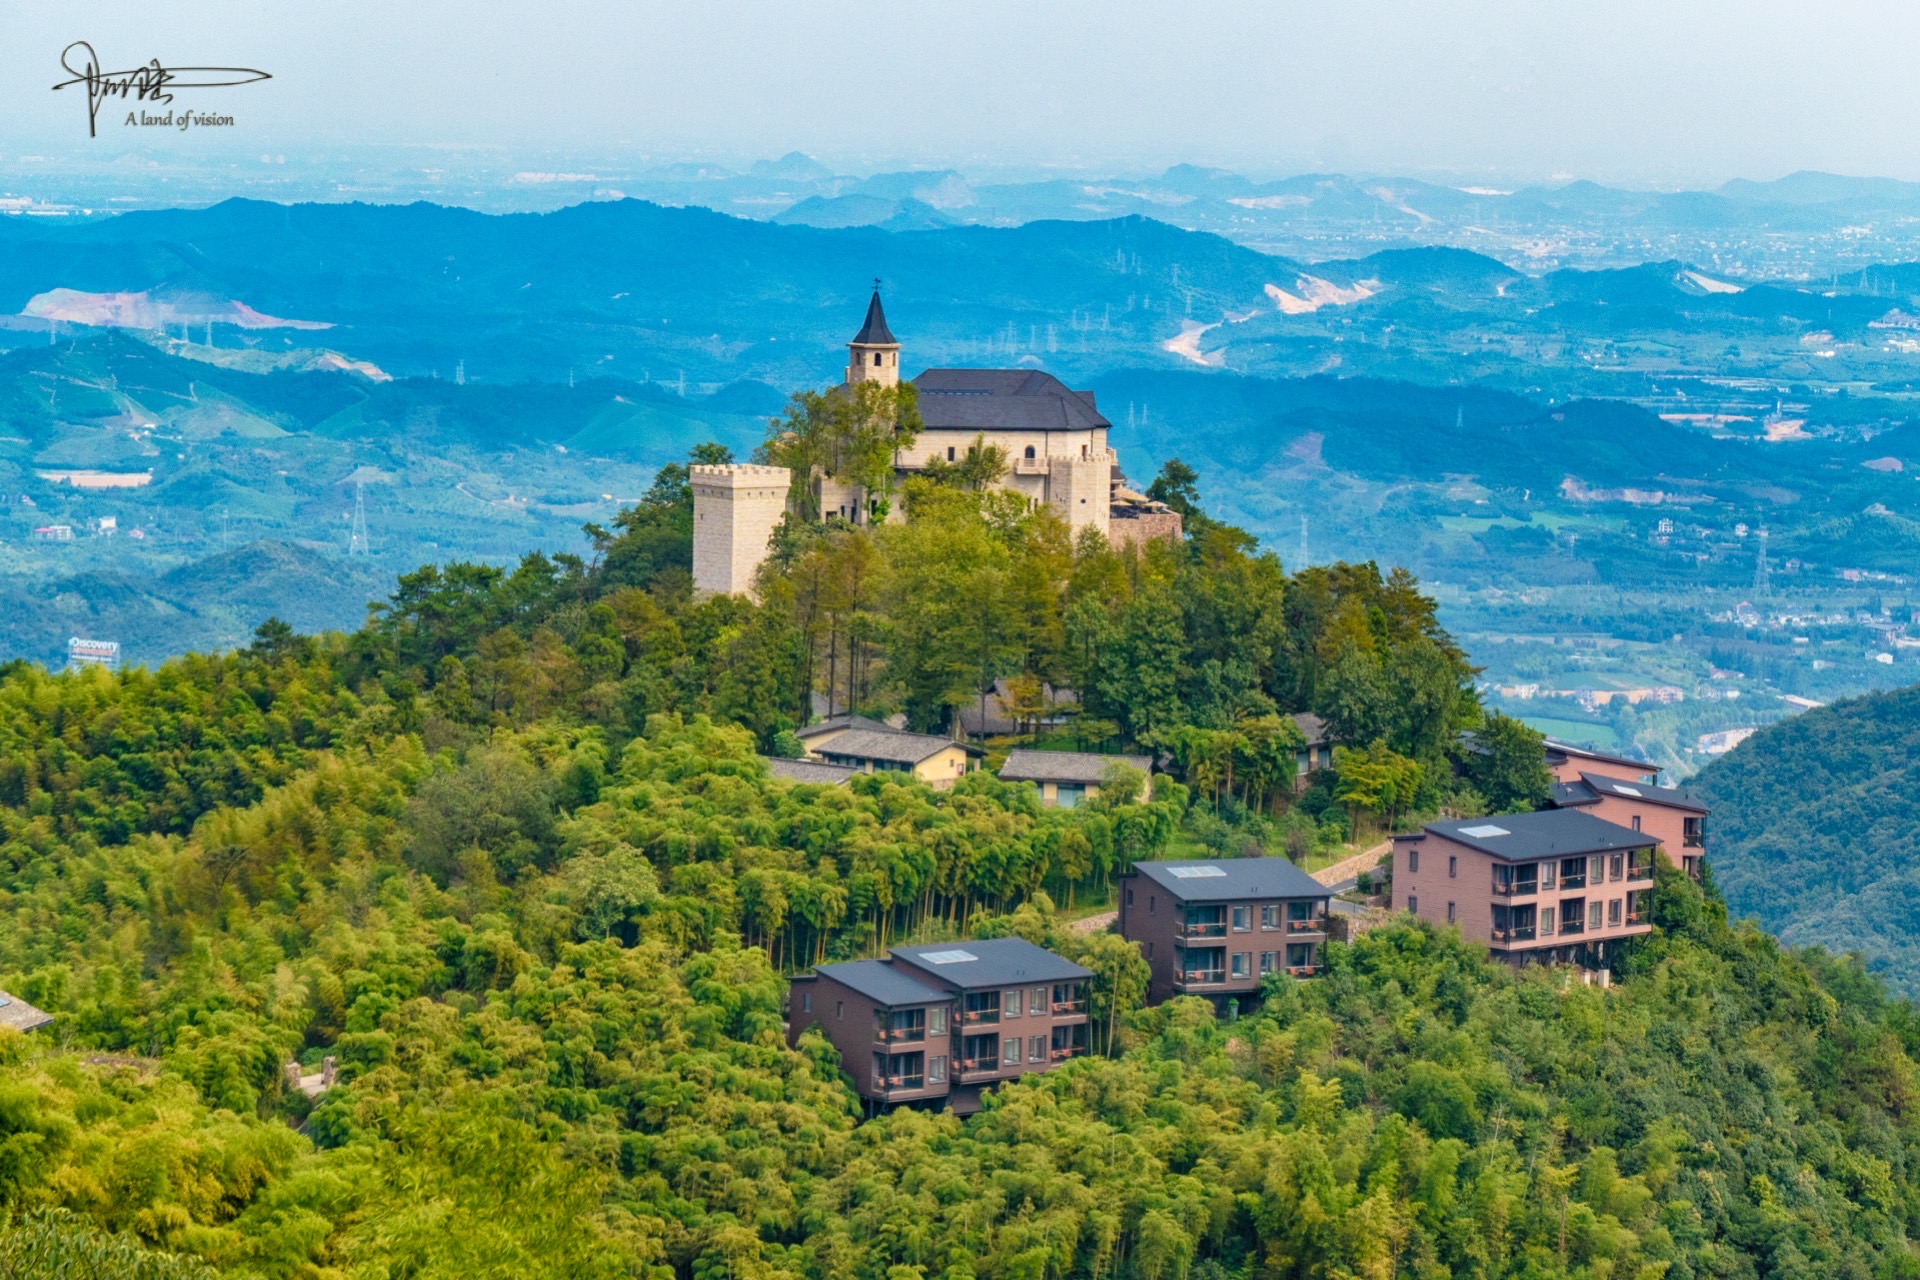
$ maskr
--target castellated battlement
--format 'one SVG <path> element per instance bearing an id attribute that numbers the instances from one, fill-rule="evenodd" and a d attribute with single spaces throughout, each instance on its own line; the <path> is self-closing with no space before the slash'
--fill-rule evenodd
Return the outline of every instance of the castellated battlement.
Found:
<path id="1" fill-rule="evenodd" d="M 792 476 L 788 468 L 751 464 L 697 465 L 688 468 L 694 500 L 693 583 L 696 596 L 705 597 L 720 594 L 753 594 L 753 576 L 766 555 L 771 538 L 785 514 Z"/>

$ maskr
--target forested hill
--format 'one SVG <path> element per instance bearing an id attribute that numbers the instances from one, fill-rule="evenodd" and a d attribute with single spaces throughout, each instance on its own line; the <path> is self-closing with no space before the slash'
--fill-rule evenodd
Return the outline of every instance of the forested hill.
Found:
<path id="1" fill-rule="evenodd" d="M 1920 686 L 1836 703 L 1769 726 L 1703 771 L 1691 785 L 1714 806 L 1708 829 L 1709 859 L 1732 912 L 1755 918 L 1789 943 L 1864 953 L 1873 968 L 1908 993 L 1920 992 Z"/>
<path id="2" fill-rule="evenodd" d="M 469 565 L 410 574 L 362 631 L 314 637 L 269 624 L 245 650 L 112 674 L 0 669 L 0 984 L 56 1019 L 31 1038 L 0 1030 L 0 1275 L 828 1280 L 1222 1280 L 1226 1277 L 1913 1277 L 1920 1224 L 1920 1023 L 1856 965 L 1729 926 L 1717 901 L 1666 865 L 1652 889 L 1656 932 L 1624 956 L 1612 989 L 1494 965 L 1456 936 L 1402 919 L 1329 949 L 1323 978 L 1271 977 L 1261 1001 L 1230 1022 L 1196 999 L 1143 1008 L 1144 960 L 1115 934 L 1075 930 L 1061 904 L 1107 902 L 1128 860 L 1201 847 L 1226 857 L 1319 824 L 1514 805 L 1484 753 L 1457 759 L 1460 728 L 1482 723 L 1466 662 L 1408 576 L 1350 564 L 1291 573 L 1198 506 L 1188 477 L 1169 467 L 1156 488 L 1188 513 L 1188 539 L 1121 552 L 966 483 L 967 468 L 907 487 L 902 525 L 787 525 L 758 602 L 691 599 L 686 569 L 692 513 L 682 470 L 595 539 L 592 560 L 532 556 L 512 573 Z M 970 1120 L 911 1110 L 866 1117 L 824 1039 L 783 1040 L 784 974 L 905 941 L 1010 934 L 1049 944 L 1090 968 L 1095 1054 L 1001 1090 Z M 907 775 L 869 774 L 841 787 L 776 782 L 759 753 L 783 749 L 809 692 L 932 727 L 998 675 L 1078 687 L 1085 739 L 1158 748 L 1175 774 L 1058 810 L 982 771 L 939 793 Z M 1310 707 L 1363 743 L 1294 802 L 1290 712 Z M 314 1075 L 330 1057 L 339 1077 L 315 1099 L 288 1084 L 289 1059 Z M 1513 740 L 1537 776 L 1540 741 L 1507 720 L 1481 742 Z"/>

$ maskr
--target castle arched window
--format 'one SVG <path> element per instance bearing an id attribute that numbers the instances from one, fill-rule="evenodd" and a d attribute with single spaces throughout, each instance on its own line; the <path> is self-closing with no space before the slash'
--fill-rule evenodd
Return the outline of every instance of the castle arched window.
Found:
<path id="1" fill-rule="evenodd" d="M 882 353 L 876 352 L 874 355 L 874 364 L 877 368 L 882 365 Z"/>
<path id="2" fill-rule="evenodd" d="M 1025 458 L 1032 461 L 1036 456 L 1035 447 L 1030 445 L 1025 448 Z"/>

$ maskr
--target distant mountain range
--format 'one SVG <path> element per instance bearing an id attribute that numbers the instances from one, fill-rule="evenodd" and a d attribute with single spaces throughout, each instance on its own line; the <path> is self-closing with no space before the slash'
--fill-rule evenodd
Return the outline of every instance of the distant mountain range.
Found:
<path id="1" fill-rule="evenodd" d="M 154 328 L 202 359 L 259 366 L 303 352 L 393 375 L 503 383 L 614 379 L 712 388 L 748 379 L 787 388 L 832 380 L 872 278 L 881 277 L 909 364 L 1040 364 L 1075 378 L 1121 367 L 1215 367 L 1273 376 L 1334 372 L 1433 382 L 1477 381 L 1550 396 L 1594 393 L 1647 398 L 1663 379 L 1765 378 L 1783 384 L 1906 386 L 1920 366 L 1906 308 L 1920 312 L 1920 268 L 1877 267 L 1837 287 L 1735 279 L 1676 259 L 1611 270 L 1524 272 L 1495 258 L 1441 245 L 1310 263 L 1257 251 L 1224 237 L 1142 217 L 902 230 L 784 225 L 629 200 L 587 203 L 546 214 L 490 215 L 439 206 L 276 205 L 234 200 L 207 209 L 141 213 L 73 226 L 20 218 L 0 224 L 0 313 L 20 313 L 0 335 L 27 345 L 80 321 Z M 263 327 L 278 316 L 326 329 L 315 334 Z"/>

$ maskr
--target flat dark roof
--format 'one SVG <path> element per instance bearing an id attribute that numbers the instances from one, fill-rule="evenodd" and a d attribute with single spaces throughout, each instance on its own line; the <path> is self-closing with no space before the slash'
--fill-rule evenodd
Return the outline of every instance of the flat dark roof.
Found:
<path id="1" fill-rule="evenodd" d="M 821 783 L 833 785 L 844 784 L 863 771 L 847 766 L 832 765 L 815 761 L 775 757 L 761 757 L 766 763 L 771 776 L 800 783 Z"/>
<path id="2" fill-rule="evenodd" d="M 1423 832 L 1438 835 L 1510 862 L 1653 847 L 1659 843 L 1657 837 L 1608 822 L 1576 809 L 1552 809 L 1536 812 L 1427 823 Z"/>
<path id="3" fill-rule="evenodd" d="M 1554 784 L 1554 802 L 1565 807 L 1596 803 L 1604 795 L 1654 804 L 1704 815 L 1710 809 L 1683 789 L 1663 787 L 1581 771 L 1579 782 Z"/>
<path id="4" fill-rule="evenodd" d="M 816 965 L 815 972 L 821 976 L 828 977 L 881 1004 L 891 1006 L 940 1003 L 950 998 L 950 993 L 917 979 L 911 970 L 876 959 Z"/>
<path id="5" fill-rule="evenodd" d="M 1135 872 L 1146 876 L 1180 902 L 1211 902 L 1232 900 L 1331 897 L 1331 890 L 1312 878 L 1287 858 L 1279 857 L 1179 861 L 1143 861 L 1132 864 Z"/>
<path id="6" fill-rule="evenodd" d="M 892 954 L 901 965 L 909 965 L 935 980 L 961 991 L 1016 986 L 1037 982 L 1076 981 L 1090 979 L 1092 971 L 1021 938 L 1001 938 L 893 948 Z"/>

